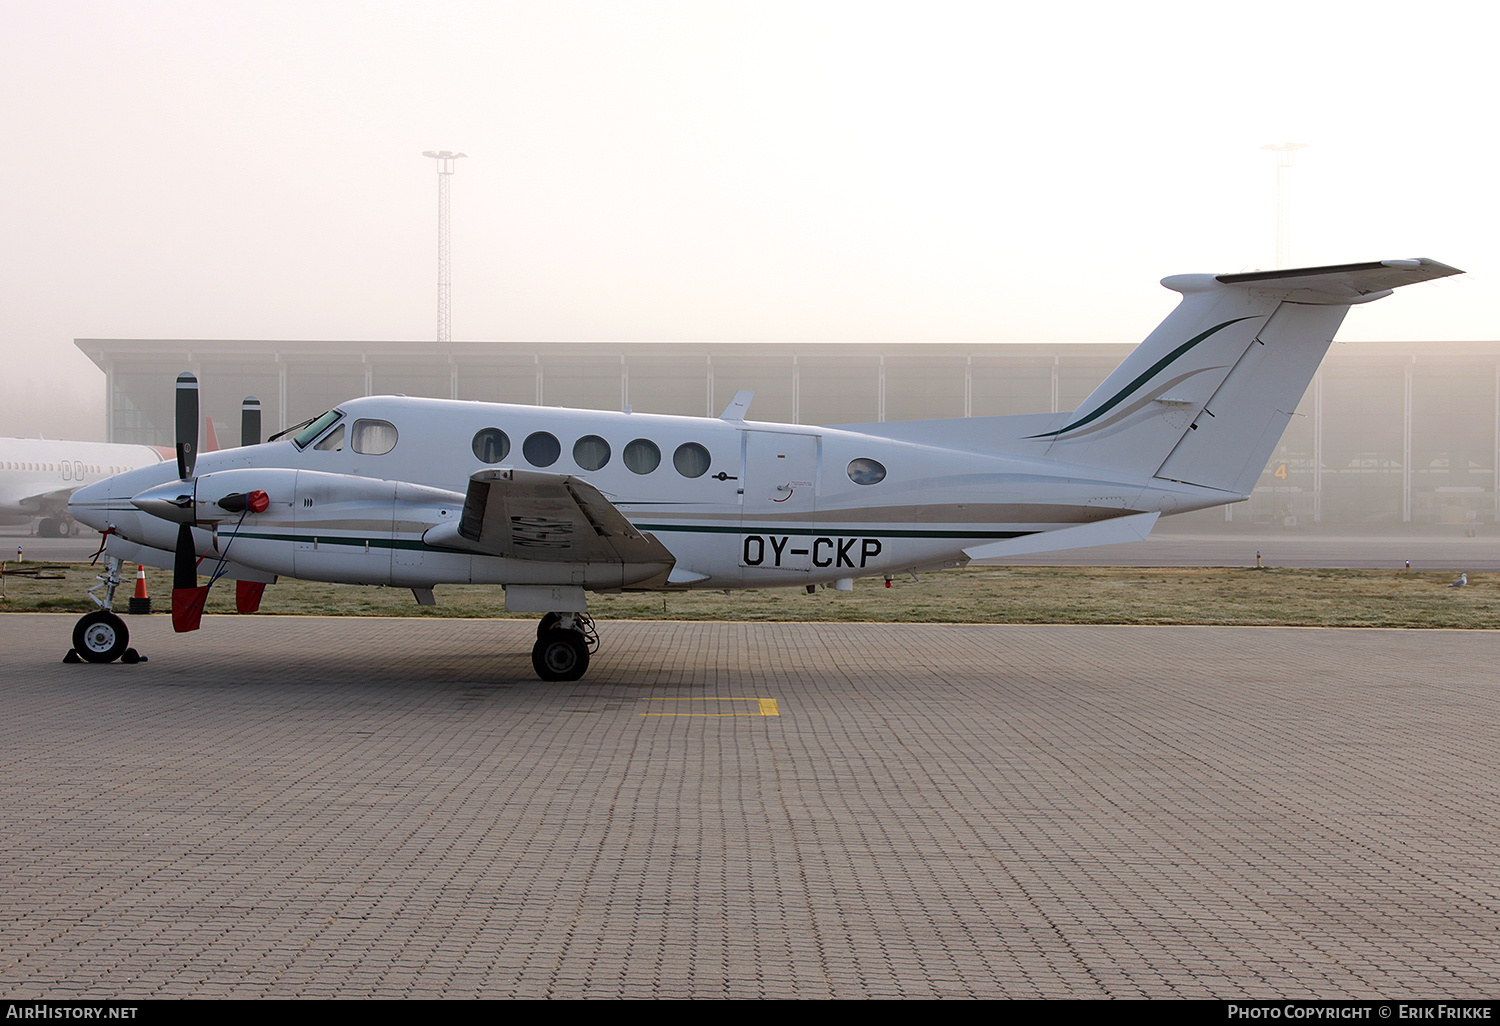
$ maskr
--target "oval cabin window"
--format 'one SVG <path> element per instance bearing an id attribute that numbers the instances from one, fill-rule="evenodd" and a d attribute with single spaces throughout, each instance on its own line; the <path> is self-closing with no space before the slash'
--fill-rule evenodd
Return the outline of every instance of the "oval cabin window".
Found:
<path id="1" fill-rule="evenodd" d="M 855 483 L 859 485 L 872 485 L 878 483 L 886 477 L 886 468 L 878 461 L 866 458 L 859 458 L 850 462 L 847 469 L 848 476 Z"/>
<path id="2" fill-rule="evenodd" d="M 627 468 L 637 474 L 649 474 L 657 468 L 660 462 L 660 450 L 656 444 L 647 439 L 635 439 L 626 445 L 623 456 Z"/>
<path id="3" fill-rule="evenodd" d="M 699 443 L 689 442 L 681 445 L 675 450 L 673 460 L 675 469 L 684 477 L 695 478 L 702 476 L 709 468 L 712 459 L 707 449 Z"/>
<path id="4" fill-rule="evenodd" d="M 537 467 L 547 467 L 556 462 L 560 455 L 561 450 L 559 441 L 555 436 L 547 432 L 536 432 L 527 437 L 523 445 L 523 455 L 530 464 Z"/>
<path id="5" fill-rule="evenodd" d="M 573 448 L 574 461 L 581 469 L 593 471 L 601 469 L 609 462 L 611 451 L 608 441 L 594 434 L 578 439 Z"/>
<path id="6" fill-rule="evenodd" d="M 510 450 L 510 442 L 505 432 L 497 428 L 485 428 L 476 433 L 471 446 L 476 457 L 487 464 L 493 464 L 505 459 Z"/>

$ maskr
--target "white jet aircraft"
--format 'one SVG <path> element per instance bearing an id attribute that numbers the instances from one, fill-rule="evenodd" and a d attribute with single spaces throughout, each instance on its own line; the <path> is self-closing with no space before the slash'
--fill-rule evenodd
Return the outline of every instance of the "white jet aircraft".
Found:
<path id="1" fill-rule="evenodd" d="M 261 589 L 279 576 L 411 588 L 419 603 L 431 604 L 434 585 L 462 582 L 503 585 L 506 610 L 543 613 L 532 662 L 543 680 L 580 678 L 598 642 L 585 603 L 588 592 L 802 586 L 964 565 L 972 560 L 1143 539 L 1160 516 L 1246 500 L 1349 307 L 1386 296 L 1396 287 L 1462 272 L 1429 259 L 1408 259 L 1282 271 L 1169 277 L 1161 283 L 1184 297 L 1171 314 L 1076 410 L 1067 413 L 820 427 L 747 421 L 750 393 L 740 393 L 718 420 L 385 396 L 352 399 L 266 443 L 192 458 L 197 422 L 196 379 L 179 377 L 178 464 L 131 471 L 74 493 L 72 514 L 105 533 L 109 570 L 101 610 L 83 617 L 74 633 L 75 650 L 89 661 L 108 661 L 127 651 L 125 624 L 109 610 L 120 559 L 174 567 L 174 617 L 178 630 L 196 629 L 206 590 L 197 586 L 196 563 L 237 580 L 240 611 L 257 609 Z"/>
<path id="2" fill-rule="evenodd" d="M 158 450 L 152 446 L 39 439 L 0 438 L 0 525 L 22 525 L 40 517 L 37 533 L 45 537 L 65 536 L 76 531 L 76 526 L 67 513 L 70 495 L 80 487 L 135 468 L 157 464 L 170 455 L 170 450 Z"/>

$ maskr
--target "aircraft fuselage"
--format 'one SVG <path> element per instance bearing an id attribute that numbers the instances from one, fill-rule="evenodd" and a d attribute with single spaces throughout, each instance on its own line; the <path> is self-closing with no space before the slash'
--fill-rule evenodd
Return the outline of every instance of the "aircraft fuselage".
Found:
<path id="1" fill-rule="evenodd" d="M 200 554 L 227 557 L 233 569 L 335 582 L 421 587 L 451 582 L 576 585 L 592 590 L 646 587 L 733 588 L 791 586 L 965 564 L 964 548 L 1143 512 L 1178 511 L 1225 502 L 1225 493 L 1044 460 L 907 442 L 839 428 L 399 397 L 365 397 L 339 405 L 342 416 L 300 445 L 288 439 L 201 455 L 197 461 L 195 542 Z M 604 561 L 581 564 L 480 554 L 431 543 L 433 529 L 458 521 L 466 496 L 453 488 L 478 470 L 511 468 L 569 475 L 595 486 L 640 532 L 656 537 L 676 559 L 670 585 L 657 568 Z M 168 463 L 123 474 L 74 494 L 74 517 L 154 551 L 158 565 L 169 565 L 177 530 L 170 520 L 143 512 L 130 501 L 151 489 L 176 484 L 175 467 Z M 212 507 L 221 496 L 254 489 L 268 493 L 269 509 L 241 517 Z"/>

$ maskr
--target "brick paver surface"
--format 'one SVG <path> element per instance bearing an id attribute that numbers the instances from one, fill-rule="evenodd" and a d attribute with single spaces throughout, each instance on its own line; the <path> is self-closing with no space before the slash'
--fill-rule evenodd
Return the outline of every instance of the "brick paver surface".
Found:
<path id="1" fill-rule="evenodd" d="M 12 998 L 293 997 L 1493 997 L 1500 993 L 1500 701 L 1495 633 L 1227 628 L 609 623 L 587 680 L 546 686 L 531 677 L 529 622 L 211 617 L 197 636 L 173 636 L 164 616 L 130 620 L 144 665 L 62 666 L 72 617 L 1 616 L 0 993 Z"/>

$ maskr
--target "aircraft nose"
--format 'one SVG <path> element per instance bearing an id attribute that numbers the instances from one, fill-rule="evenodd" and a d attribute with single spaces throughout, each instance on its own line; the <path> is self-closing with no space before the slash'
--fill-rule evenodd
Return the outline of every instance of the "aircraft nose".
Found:
<path id="1" fill-rule="evenodd" d="M 80 488 L 73 492 L 69 499 L 69 514 L 76 520 L 96 530 L 105 531 L 109 525 L 109 506 L 111 502 L 111 480 L 107 479 Z"/>

